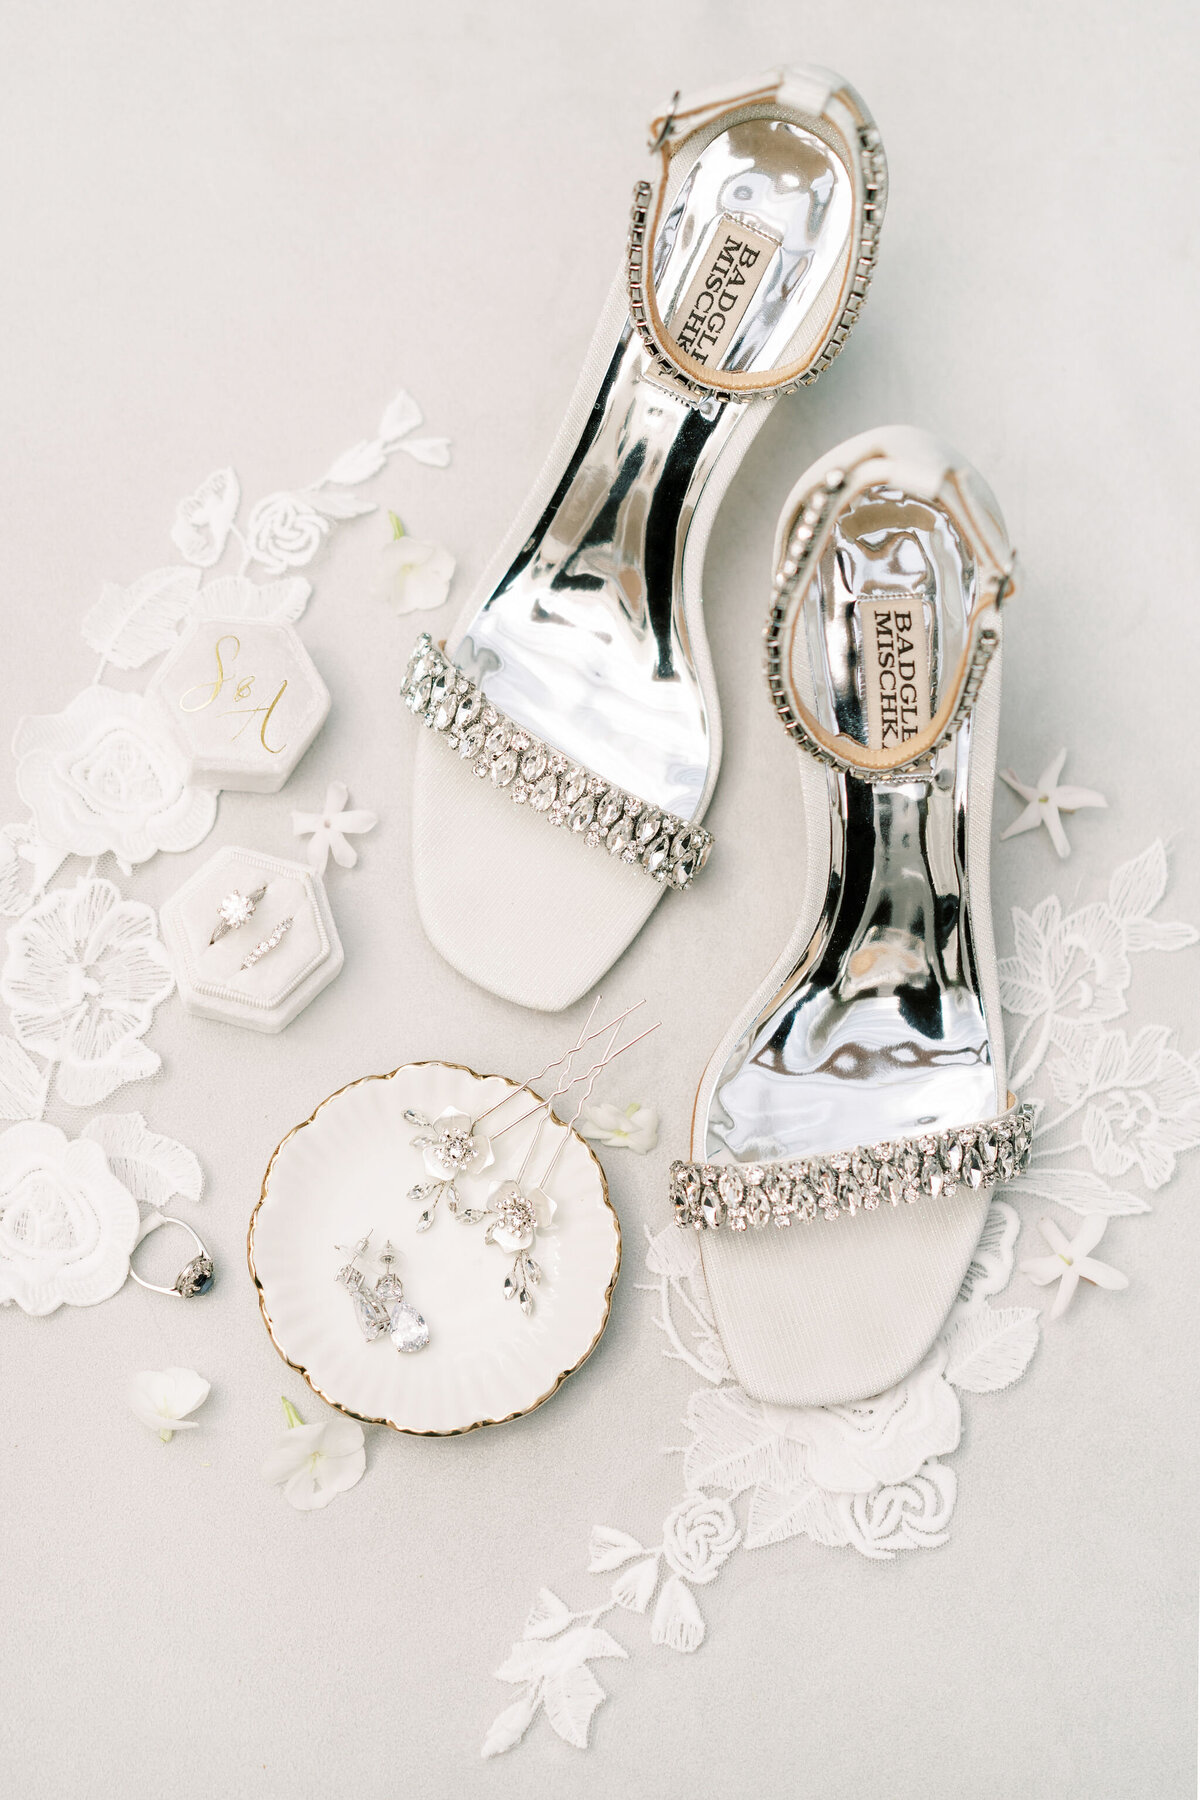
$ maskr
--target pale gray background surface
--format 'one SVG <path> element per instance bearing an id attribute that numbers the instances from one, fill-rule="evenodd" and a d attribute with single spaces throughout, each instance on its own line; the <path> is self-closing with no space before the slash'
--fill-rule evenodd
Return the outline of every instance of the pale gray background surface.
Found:
<path id="1" fill-rule="evenodd" d="M 100 587 L 168 561 L 174 504 L 213 468 L 233 461 L 250 496 L 315 477 L 405 383 L 456 450 L 446 474 L 396 460 L 373 491 L 460 557 L 460 596 L 505 527 L 551 438 L 619 252 L 647 116 L 664 95 L 792 59 L 839 67 L 869 99 L 890 152 L 892 199 L 875 290 L 848 352 L 815 390 L 782 402 L 734 483 L 712 539 L 706 588 L 729 745 L 711 822 L 722 849 L 693 896 L 668 900 L 605 986 L 614 1002 L 647 994 L 665 1025 L 612 1091 L 657 1101 L 664 1131 L 653 1158 L 607 1157 L 630 1251 L 609 1334 L 586 1371 L 530 1420 L 454 1442 L 370 1436 L 368 1476 L 323 1515 L 296 1515 L 257 1474 L 285 1392 L 321 1411 L 268 1345 L 242 1261 L 245 1225 L 269 1149 L 319 1098 L 355 1075 L 438 1054 L 488 1070 L 530 1067 L 567 1029 L 477 993 L 426 948 L 406 875 L 410 735 L 393 696 L 412 631 L 366 598 L 380 524 L 348 526 L 316 585 L 303 633 L 335 696 L 330 725 L 281 797 L 225 796 L 214 837 L 186 858 L 158 858 L 128 888 L 158 901 L 222 841 L 290 853 L 289 814 L 339 776 L 384 817 L 357 870 L 329 882 L 348 957 L 341 979 L 278 1041 L 189 1020 L 171 1002 L 150 1034 L 165 1073 L 113 1099 L 197 1148 L 210 1180 L 200 1222 L 221 1263 L 217 1292 L 186 1308 L 130 1288 L 99 1309 L 0 1318 L 0 1787 L 16 1796 L 195 1797 L 818 1794 L 842 1800 L 1170 1797 L 1193 1792 L 1196 1180 L 1185 1172 L 1148 1217 L 1113 1224 L 1104 1252 L 1132 1278 L 1126 1296 L 1085 1295 L 1009 1394 L 969 1402 L 950 1545 L 883 1565 L 799 1541 L 744 1557 L 703 1597 L 710 1642 L 690 1660 L 647 1647 L 645 1620 L 617 1623 L 634 1656 L 599 1670 L 612 1695 L 582 1756 L 538 1725 L 508 1759 L 480 1764 L 481 1735 L 512 1692 L 490 1678 L 543 1581 L 582 1605 L 587 1531 L 596 1519 L 652 1532 L 678 1481 L 657 1446 L 679 1441 L 685 1373 L 661 1358 L 636 1254 L 645 1221 L 656 1223 L 704 1055 L 787 935 L 803 854 L 791 750 L 765 707 L 757 665 L 770 536 L 782 495 L 817 451 L 881 420 L 929 426 L 963 448 L 997 489 L 1027 574 L 1010 626 L 1001 757 L 1030 777 L 1068 742 L 1068 777 L 1106 791 L 1112 811 L 1079 817 L 1065 869 L 1039 834 L 1004 845 L 995 865 L 1001 945 L 1011 903 L 1098 892 L 1112 866 L 1162 832 L 1173 844 L 1170 916 L 1200 918 L 1194 779 L 1181 768 L 1196 694 L 1196 9 L 1185 2 L 1015 4 L 460 4 L 24 4 L 7 6 L 2 36 L 4 515 L 2 718 L 61 708 L 95 667 L 77 623 Z M 193 1365 L 214 1381 L 202 1428 L 161 1450 L 124 1407 L 130 1372 Z M 1137 977 L 1189 1054 L 1198 1046 L 1195 950 Z M 5 758 L 0 803 L 16 808 Z"/>

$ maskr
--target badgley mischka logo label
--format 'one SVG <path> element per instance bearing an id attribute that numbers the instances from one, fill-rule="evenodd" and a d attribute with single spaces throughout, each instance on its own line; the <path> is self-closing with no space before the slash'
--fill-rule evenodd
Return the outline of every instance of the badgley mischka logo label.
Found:
<path id="1" fill-rule="evenodd" d="M 861 623 L 868 748 L 887 751 L 920 733 L 930 722 L 930 679 L 928 640 L 923 609 L 919 600 L 880 599 L 860 601 L 854 610 Z"/>
<path id="2" fill-rule="evenodd" d="M 777 241 L 745 226 L 724 214 L 680 305 L 673 312 L 671 326 L 677 346 L 700 364 L 717 364 L 730 345 L 778 246 Z"/>

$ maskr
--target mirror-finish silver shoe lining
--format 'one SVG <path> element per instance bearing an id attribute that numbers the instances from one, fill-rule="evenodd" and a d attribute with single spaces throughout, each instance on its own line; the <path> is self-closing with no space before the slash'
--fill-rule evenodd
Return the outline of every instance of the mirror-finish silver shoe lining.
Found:
<path id="1" fill-rule="evenodd" d="M 966 866 L 968 780 L 972 728 L 968 720 L 934 758 L 929 779 L 884 784 L 827 771 L 832 840 L 830 879 L 818 925 L 803 955 L 732 1052 L 713 1094 L 705 1136 L 705 1157 L 750 1162 L 843 1150 L 883 1139 L 955 1127 L 994 1116 L 999 1103 L 974 950 Z M 932 703 L 960 653 L 977 577 L 968 549 L 946 513 L 889 490 L 874 490 L 842 519 L 806 599 L 800 629 L 808 671 L 792 670 L 824 726 L 865 740 L 864 668 L 855 610 L 859 601 L 895 595 L 925 610 L 931 648 Z"/>
<path id="2" fill-rule="evenodd" d="M 601 777 L 686 820 L 694 817 L 704 795 L 711 750 L 709 722 L 683 607 L 681 572 L 684 543 L 704 484 L 744 410 L 743 403 L 713 401 L 698 409 L 651 375 L 643 346 L 627 325 L 565 474 L 529 539 L 454 651 L 455 660 L 499 710 Z M 853 211 L 851 174 L 823 141 L 793 125 L 758 118 L 720 135 L 702 152 L 663 224 L 656 249 L 656 278 L 666 318 L 679 303 L 725 217 L 734 218 L 781 245 L 719 365 L 755 370 L 772 366 L 849 248 Z"/>

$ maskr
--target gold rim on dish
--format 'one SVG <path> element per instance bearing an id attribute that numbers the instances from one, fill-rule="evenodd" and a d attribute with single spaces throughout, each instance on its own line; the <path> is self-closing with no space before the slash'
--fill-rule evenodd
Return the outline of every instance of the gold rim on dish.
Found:
<path id="1" fill-rule="evenodd" d="M 320 1111 L 347 1091 L 371 1081 L 388 1081 L 409 1068 L 441 1067 L 467 1073 L 478 1081 L 501 1080 L 515 1093 L 525 1091 L 538 1103 L 543 1099 L 530 1088 L 501 1075 L 483 1075 L 465 1065 L 428 1058 L 418 1062 L 407 1062 L 388 1072 L 359 1077 L 326 1096 L 306 1118 L 290 1129 L 275 1147 L 268 1162 L 249 1224 L 247 1236 L 247 1260 L 265 1327 L 278 1354 L 287 1365 L 301 1375 L 311 1391 L 336 1410 L 363 1423 L 384 1425 L 402 1434 L 436 1438 L 453 1437 L 527 1416 L 553 1397 L 569 1376 L 578 1371 L 593 1353 L 609 1322 L 613 1293 L 620 1269 L 623 1245 L 619 1218 L 610 1198 L 605 1172 L 591 1146 L 574 1128 L 550 1113 L 584 1148 L 599 1174 L 603 1201 L 611 1215 L 616 1238 L 616 1254 L 612 1273 L 605 1290 L 603 1315 L 594 1336 L 576 1363 L 558 1374 L 550 1387 L 528 1406 L 496 1418 L 486 1418 L 446 1430 L 416 1430 L 388 1418 L 361 1414 L 326 1394 L 313 1379 L 306 1367 L 287 1355 L 276 1336 L 254 1260 L 254 1242 L 256 1219 L 266 1197 L 272 1171 L 282 1149 L 296 1134 L 313 1123 Z"/>

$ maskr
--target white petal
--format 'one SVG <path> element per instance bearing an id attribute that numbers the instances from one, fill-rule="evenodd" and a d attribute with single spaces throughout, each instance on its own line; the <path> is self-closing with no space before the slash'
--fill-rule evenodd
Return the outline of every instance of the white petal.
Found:
<path id="1" fill-rule="evenodd" d="M 1086 1256 L 1099 1243 L 1105 1232 L 1108 1221 L 1107 1214 L 1097 1213 L 1084 1219 L 1070 1245 L 1069 1253 L 1074 1261 Z"/>
<path id="2" fill-rule="evenodd" d="M 306 1425 L 284 1430 L 280 1433 L 272 1450 L 262 1465 L 262 1479 L 271 1484 L 279 1484 L 289 1479 L 309 1461 L 314 1452 L 315 1440 L 321 1427 L 314 1425 Z"/>
<path id="3" fill-rule="evenodd" d="M 1068 786 L 1058 788 L 1054 795 L 1055 803 L 1060 811 L 1072 812 L 1081 808 L 1107 808 L 1107 801 L 1104 796 L 1093 790 Z"/>
<path id="4" fill-rule="evenodd" d="M 1038 1221 L 1038 1228 L 1045 1241 L 1059 1257 L 1069 1258 L 1071 1254 L 1071 1245 L 1054 1220 L 1046 1217 Z"/>
<path id="5" fill-rule="evenodd" d="M 1053 1256 L 1023 1261 L 1019 1264 L 1019 1269 L 1034 1285 L 1043 1286 L 1059 1279 L 1067 1267 L 1058 1256 Z"/>
<path id="6" fill-rule="evenodd" d="M 1120 1291 L 1129 1287 L 1129 1278 L 1109 1265 L 1089 1257 L 1085 1257 L 1076 1261 L 1075 1268 L 1079 1277 L 1107 1290 Z"/>
<path id="7" fill-rule="evenodd" d="M 1039 827 L 1042 821 L 1042 810 L 1035 798 L 1001 834 L 1003 840 Z"/>
<path id="8" fill-rule="evenodd" d="M 1071 854 L 1070 845 L 1056 808 L 1052 803 L 1043 808 L 1044 820 L 1052 842 L 1060 858 L 1066 860 Z"/>
<path id="9" fill-rule="evenodd" d="M 1068 1307 L 1078 1285 L 1079 1276 L 1076 1268 L 1073 1266 L 1064 1270 L 1060 1285 L 1049 1315 L 1052 1320 L 1061 1317 Z"/>
<path id="10" fill-rule="evenodd" d="M 1061 775 L 1067 756 L 1067 751 L 1065 747 L 1057 753 L 1054 759 L 1039 776 L 1037 786 L 1040 794 L 1050 794 L 1056 786 Z"/>

